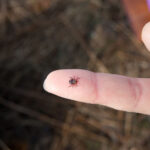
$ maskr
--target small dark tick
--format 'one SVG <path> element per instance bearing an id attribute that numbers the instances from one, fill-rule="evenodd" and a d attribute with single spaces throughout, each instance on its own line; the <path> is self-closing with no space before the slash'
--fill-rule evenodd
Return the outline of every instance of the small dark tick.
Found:
<path id="1" fill-rule="evenodd" d="M 77 86 L 80 78 L 78 77 L 73 76 L 75 77 L 70 77 L 69 84 L 71 85 L 69 87 Z"/>

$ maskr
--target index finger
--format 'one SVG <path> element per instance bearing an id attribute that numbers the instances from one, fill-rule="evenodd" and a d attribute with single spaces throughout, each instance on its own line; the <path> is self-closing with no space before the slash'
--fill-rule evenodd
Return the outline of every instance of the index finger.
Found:
<path id="1" fill-rule="evenodd" d="M 96 73 L 85 70 L 75 69 L 70 69 L 66 70 L 58 70 L 53 72 L 48 75 L 44 83 L 44 89 L 49 92 L 65 98 L 74 100 L 82 102 L 95 104 L 99 104 L 114 108 L 115 109 L 127 111 L 132 112 L 137 112 L 146 114 L 150 114 L 150 91 L 149 93 L 150 85 L 150 79 L 138 78 L 134 78 L 117 75 L 100 73 Z M 73 85 L 69 82 L 71 77 L 72 78 L 78 79 L 77 83 L 73 84 Z"/>

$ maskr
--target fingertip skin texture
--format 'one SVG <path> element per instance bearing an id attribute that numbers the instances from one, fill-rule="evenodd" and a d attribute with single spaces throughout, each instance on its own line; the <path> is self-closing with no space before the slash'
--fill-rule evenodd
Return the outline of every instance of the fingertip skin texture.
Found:
<path id="1" fill-rule="evenodd" d="M 48 75 L 44 83 L 44 89 L 49 92 L 65 98 L 80 101 L 87 103 L 92 103 L 93 99 L 95 99 L 95 88 L 93 85 L 95 78 L 94 76 L 95 74 L 91 72 L 86 70 L 74 69 L 66 69 L 64 70 L 58 70 L 53 72 Z M 69 82 L 70 78 L 71 78 L 74 77 L 79 78 L 78 84 L 74 86 L 71 86 Z"/>
<path id="2" fill-rule="evenodd" d="M 53 72 L 49 74 L 44 82 L 44 89 L 50 93 L 69 99 L 70 99 L 86 103 L 97 104 L 99 104 L 107 106 L 118 110 L 122 110 L 132 112 L 137 112 L 146 114 L 150 114 L 150 91 L 149 93 L 150 85 L 150 79 L 135 78 L 127 77 L 119 75 L 100 73 L 95 73 L 90 71 L 78 69 L 70 69 L 66 70 L 58 70 Z M 71 87 L 69 80 L 73 77 L 79 78 L 78 82 L 79 83 Z"/>

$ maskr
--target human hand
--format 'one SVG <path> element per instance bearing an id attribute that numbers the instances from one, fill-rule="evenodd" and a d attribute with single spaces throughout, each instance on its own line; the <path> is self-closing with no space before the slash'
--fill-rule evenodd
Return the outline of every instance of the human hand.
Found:
<path id="1" fill-rule="evenodd" d="M 127 111 L 132 112 L 136 112 L 146 114 L 150 114 L 150 79 L 142 78 L 134 78 L 117 75 L 101 73 L 96 73 L 84 70 L 76 69 L 68 69 L 66 70 L 58 70 L 53 72 L 49 74 L 44 82 L 44 89 L 49 92 L 65 98 L 74 100 L 87 103 L 95 104 L 99 104 L 114 108 L 115 109 Z M 149 50 L 150 50 L 150 23 L 147 23 L 143 29 L 142 34 L 142 38 L 144 43 Z"/>

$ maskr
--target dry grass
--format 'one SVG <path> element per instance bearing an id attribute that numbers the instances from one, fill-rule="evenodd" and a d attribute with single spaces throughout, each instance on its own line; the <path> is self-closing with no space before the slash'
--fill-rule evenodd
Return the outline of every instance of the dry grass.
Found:
<path id="1" fill-rule="evenodd" d="M 146 77 L 150 77 L 150 55 L 136 38 L 131 30 L 125 13 L 119 0 L 111 0 L 107 1 L 99 0 L 50 0 L 25 0 L 15 0 L 9 1 L 0 0 L 0 73 L 0 116 L 1 120 L 0 129 L 0 149 L 5 150 L 25 150 L 29 149 L 36 150 L 46 150 L 50 149 L 55 150 L 112 150 L 146 150 L 150 149 L 149 138 L 150 121 L 149 116 L 128 113 L 117 111 L 101 106 L 84 104 L 70 101 L 45 93 L 42 88 L 43 81 L 49 71 L 62 68 L 81 68 L 130 76 Z"/>

